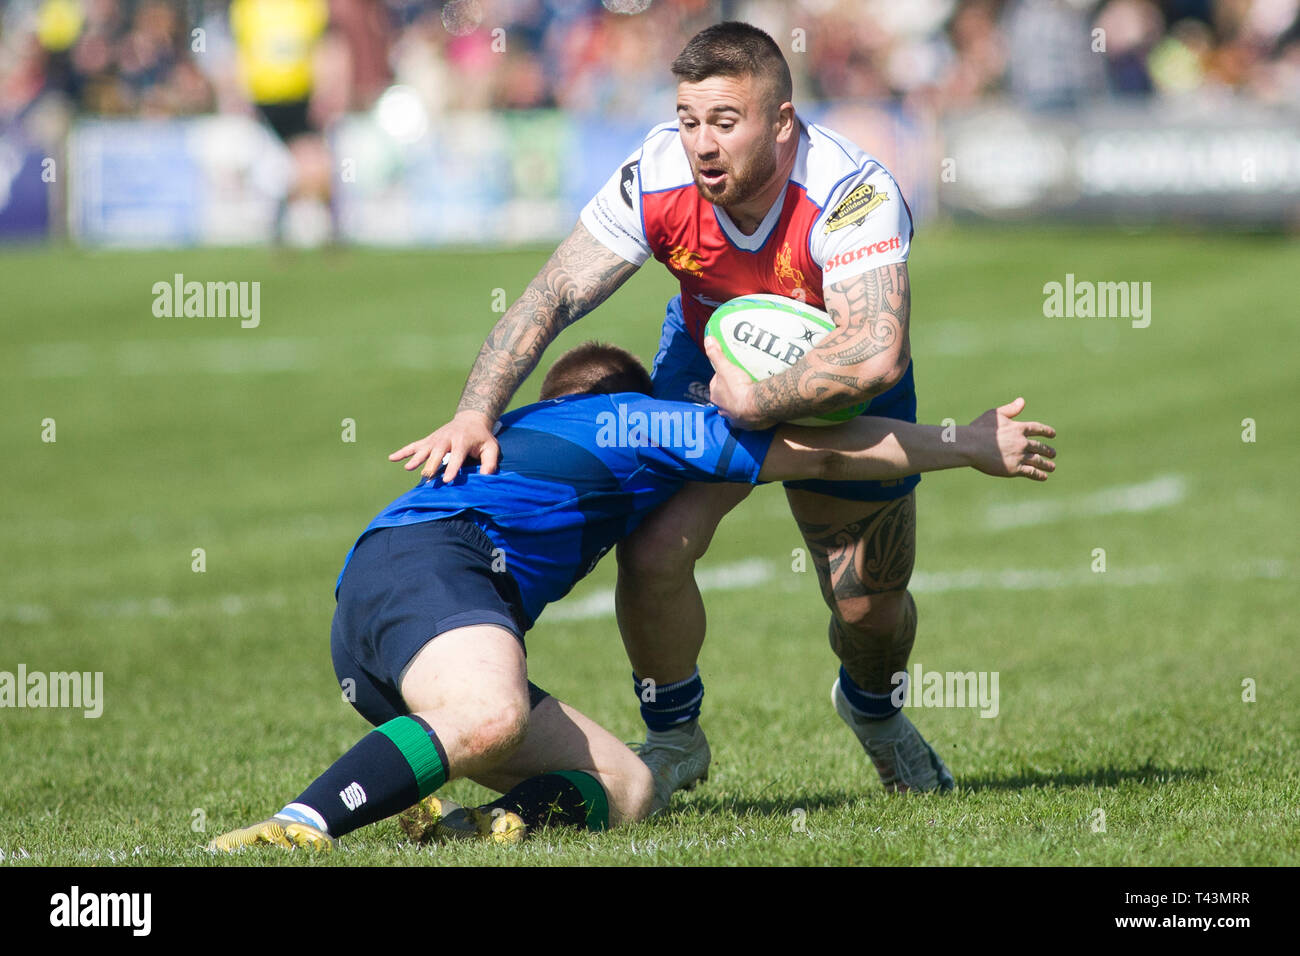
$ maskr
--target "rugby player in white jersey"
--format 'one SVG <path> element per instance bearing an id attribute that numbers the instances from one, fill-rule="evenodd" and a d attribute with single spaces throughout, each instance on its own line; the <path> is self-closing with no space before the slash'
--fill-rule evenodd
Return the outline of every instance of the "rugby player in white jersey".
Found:
<path id="1" fill-rule="evenodd" d="M 512 396 L 560 331 L 607 300 L 642 263 L 655 257 L 680 281 L 681 294 L 669 302 L 654 371 L 655 397 L 714 403 L 733 422 L 752 429 L 868 403 L 866 414 L 916 421 L 909 336 L 911 214 L 894 178 L 873 156 L 831 131 L 802 121 L 794 110 L 790 72 L 779 47 L 765 32 L 732 21 L 708 28 L 692 38 L 670 67 L 677 79 L 677 120 L 654 129 L 585 208 L 575 229 L 489 334 L 471 371 L 454 420 L 390 456 L 433 475 L 446 455 L 447 481 L 471 457 L 489 472 L 500 458 L 491 430 Z M 919 475 L 887 482 L 788 482 L 785 494 L 814 562 L 829 613 L 828 640 L 842 667 L 831 688 L 833 703 L 890 791 L 950 791 L 955 781 L 938 755 L 893 701 L 893 675 L 905 671 L 917 628 L 916 606 L 907 589 L 915 557 L 915 488 Z M 705 611 L 693 571 L 723 517 L 749 494 L 747 485 L 691 483 L 653 514 L 618 549 L 617 614 L 648 732 L 641 754 L 656 776 L 656 808 L 706 776 L 711 752 L 698 720 L 704 688 L 696 664 L 705 633 Z M 703 328 L 713 308 L 735 296 L 766 292 L 800 299 L 827 311 L 837 327 L 784 372 L 758 383 L 714 374 L 704 351 Z M 646 680 L 654 681 L 655 695 L 641 695 Z"/>

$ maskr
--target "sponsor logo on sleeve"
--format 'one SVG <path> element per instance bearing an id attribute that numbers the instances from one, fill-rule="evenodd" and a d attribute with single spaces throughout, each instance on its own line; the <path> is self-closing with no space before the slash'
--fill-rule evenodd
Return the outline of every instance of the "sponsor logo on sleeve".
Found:
<path id="1" fill-rule="evenodd" d="M 856 249 L 833 256 L 826 262 L 823 268 L 823 272 L 829 272 L 840 266 L 849 264 L 872 256 L 890 251 L 898 250 L 901 246 L 901 241 L 899 235 L 889 239 L 866 244 Z"/>
<path id="2" fill-rule="evenodd" d="M 629 209 L 633 209 L 633 196 L 638 161 L 630 161 L 621 168 L 620 179 L 620 193 L 623 200 Z"/>
<path id="3" fill-rule="evenodd" d="M 869 214 L 889 199 L 888 193 L 877 190 L 873 184 L 862 184 L 850 192 L 835 208 L 825 221 L 823 233 L 828 234 L 843 228 L 860 224 L 867 218 Z"/>
<path id="4" fill-rule="evenodd" d="M 625 237 L 638 244 L 643 244 L 644 238 L 639 233 L 631 231 L 623 225 L 623 221 L 616 213 L 614 208 L 604 195 L 598 195 L 589 208 L 595 225 L 601 228 L 593 230 L 599 238 L 601 229 L 611 238 Z"/>

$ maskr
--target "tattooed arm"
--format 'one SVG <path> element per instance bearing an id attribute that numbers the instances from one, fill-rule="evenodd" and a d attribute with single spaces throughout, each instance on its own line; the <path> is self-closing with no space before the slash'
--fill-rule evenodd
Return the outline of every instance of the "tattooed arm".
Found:
<path id="1" fill-rule="evenodd" d="M 747 428 L 765 428 L 784 421 L 838 410 L 867 400 L 887 390 L 903 376 L 910 358 L 909 338 L 910 288 L 906 263 L 897 262 L 826 286 L 824 293 L 826 307 L 836 327 L 789 370 L 736 390 L 714 378 L 711 397 L 728 418 Z"/>
<path id="2" fill-rule="evenodd" d="M 562 330 L 600 305 L 638 268 L 601 244 L 580 221 L 521 295 L 489 332 L 469 375 L 454 419 L 425 438 L 390 454 L 391 462 L 411 458 L 404 467 L 410 471 L 424 463 L 423 474 L 428 477 L 436 473 L 444 456 L 449 454 L 443 480 L 452 481 L 466 458 L 478 458 L 484 474 L 496 471 L 500 450 L 492 434 L 493 426 L 522 382 L 536 366 L 545 348 Z"/>
<path id="3" fill-rule="evenodd" d="M 569 237 L 565 239 L 520 297 L 491 330 L 471 371 L 457 411 L 478 411 L 495 422 L 521 383 L 536 366 L 545 348 L 562 330 L 600 305 L 638 268 L 601 244 L 580 221 Z"/>

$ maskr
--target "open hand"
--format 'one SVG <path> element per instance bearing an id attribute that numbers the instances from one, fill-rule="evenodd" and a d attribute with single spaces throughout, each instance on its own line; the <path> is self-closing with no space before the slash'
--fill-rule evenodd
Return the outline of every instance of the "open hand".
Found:
<path id="1" fill-rule="evenodd" d="M 493 435 L 494 423 L 478 411 L 461 411 L 451 421 L 429 435 L 390 454 L 389 460 L 395 462 L 410 458 L 404 467 L 408 472 L 423 464 L 422 477 L 433 478 L 446 459 L 443 480 L 448 483 L 454 480 L 459 470 L 467 459 L 478 459 L 480 474 L 494 474 L 499 464 L 500 447 Z"/>
<path id="2" fill-rule="evenodd" d="M 1037 422 L 1024 422 L 1014 420 L 1025 408 L 1025 399 L 1019 397 L 1010 403 L 987 411 L 973 421 L 970 427 L 974 436 L 972 444 L 972 466 L 983 473 L 998 477 L 1024 477 L 1044 482 L 1055 468 L 1056 449 L 1035 439 L 1039 437 L 1055 438 L 1056 432 L 1051 426 Z"/>

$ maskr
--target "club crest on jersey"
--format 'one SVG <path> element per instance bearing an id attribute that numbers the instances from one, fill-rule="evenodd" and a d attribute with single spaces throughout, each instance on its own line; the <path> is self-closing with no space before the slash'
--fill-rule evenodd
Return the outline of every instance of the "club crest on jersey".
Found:
<path id="1" fill-rule="evenodd" d="M 790 243 L 786 242 L 783 247 L 776 255 L 774 265 L 774 271 L 777 279 L 783 287 L 788 284 L 792 285 L 793 290 L 790 297 L 804 301 L 807 297 L 804 287 L 804 276 L 801 270 L 793 267 L 792 263 L 793 253 Z"/>
<path id="2" fill-rule="evenodd" d="M 873 184 L 863 184 L 854 189 L 833 211 L 825 221 L 824 230 L 825 234 L 850 226 L 857 225 L 863 222 L 871 212 L 888 200 L 888 194 L 877 190 Z"/>
<path id="3" fill-rule="evenodd" d="M 675 271 L 682 272 L 698 277 L 703 275 L 703 269 L 699 259 L 699 254 L 682 246 L 678 245 L 671 250 L 668 259 L 667 266 Z"/>

